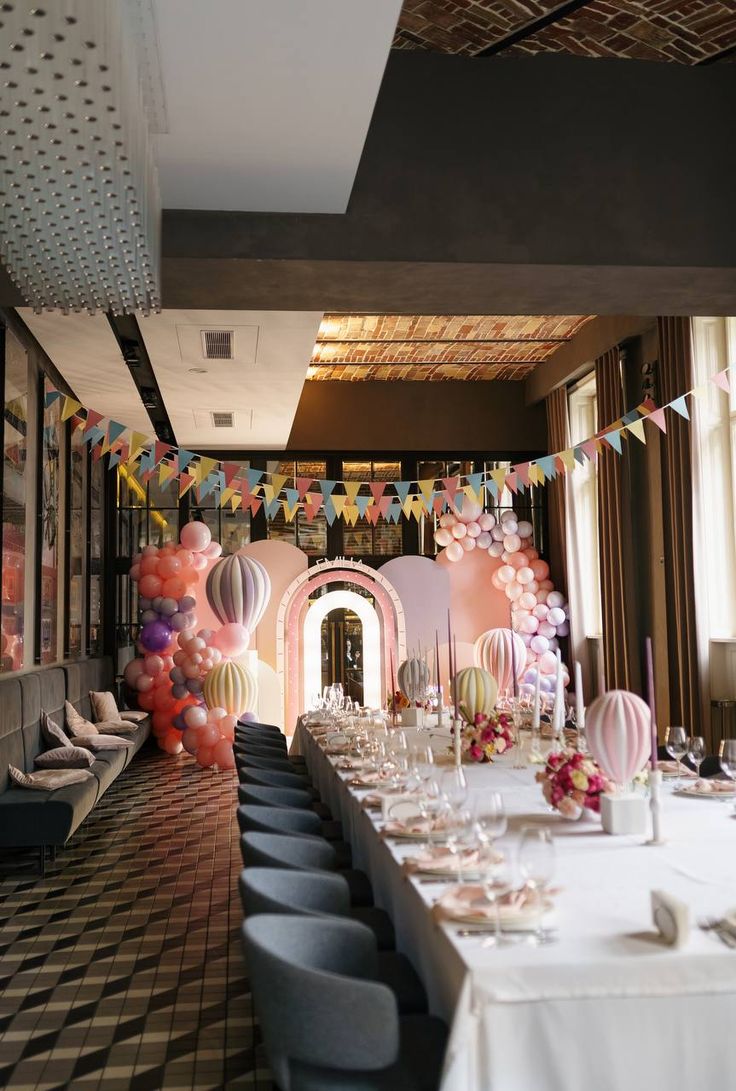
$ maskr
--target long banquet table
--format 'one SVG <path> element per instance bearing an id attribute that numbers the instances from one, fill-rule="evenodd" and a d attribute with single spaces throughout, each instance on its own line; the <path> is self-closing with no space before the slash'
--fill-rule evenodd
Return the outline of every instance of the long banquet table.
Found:
<path id="1" fill-rule="evenodd" d="M 605 835 L 595 817 L 570 822 L 548 812 L 532 769 L 515 769 L 509 756 L 489 765 L 465 765 L 471 796 L 491 787 L 504 793 L 510 831 L 500 844 L 512 859 L 521 825 L 541 821 L 553 828 L 557 852 L 554 886 L 558 888 L 553 922 L 559 930 L 559 943 L 540 947 L 523 944 L 484 950 L 482 936 L 459 937 L 457 924 L 438 922 L 430 910 L 445 887 L 406 874 L 400 863 L 417 846 L 380 837 L 381 815 L 361 804 L 369 790 L 354 790 L 314 739 L 304 718 L 299 719 L 290 751 L 304 755 L 310 775 L 352 844 L 354 864 L 369 872 L 377 904 L 388 910 L 396 926 L 398 947 L 410 957 L 427 987 L 432 1011 L 448 1021 L 451 1031 L 441 1091 L 680 1091 L 726 1089 L 736 1085 L 736 1065 L 731 1044 L 736 1028 L 736 955 L 712 933 L 699 930 L 694 922 L 702 916 L 721 915 L 736 904 L 736 826 L 732 803 L 675 796 L 667 788 L 663 805 L 664 847 L 646 846 L 642 837 Z M 677 951 L 658 942 L 651 920 L 650 891 L 665 890 L 689 905 L 694 925 L 687 945 Z M 434 737 L 435 749 L 447 745 Z"/>

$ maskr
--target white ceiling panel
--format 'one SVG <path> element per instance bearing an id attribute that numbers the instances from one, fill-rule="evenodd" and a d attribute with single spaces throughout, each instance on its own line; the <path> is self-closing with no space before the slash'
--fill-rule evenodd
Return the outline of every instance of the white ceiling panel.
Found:
<path id="1" fill-rule="evenodd" d="M 153 434 L 152 425 L 107 319 L 104 315 L 73 314 L 65 315 L 59 312 L 47 312 L 36 314 L 29 308 L 19 308 L 18 313 L 84 405 L 146 434 Z"/>
<path id="2" fill-rule="evenodd" d="M 188 311 L 166 310 L 160 315 L 139 318 L 139 325 L 178 444 L 190 449 L 216 448 L 244 448 L 283 449 L 287 443 L 322 316 L 322 312 L 236 311 Z M 205 359 L 201 351 L 201 329 L 235 329 L 246 333 L 241 340 L 247 349 L 234 359 Z M 234 414 L 234 428 L 216 428 L 212 422 L 211 413 Z"/>
<path id="3" fill-rule="evenodd" d="M 400 10 L 400 0 L 153 0 L 167 129 L 156 138 L 163 206 L 169 208 L 326 213 L 345 212 Z"/>

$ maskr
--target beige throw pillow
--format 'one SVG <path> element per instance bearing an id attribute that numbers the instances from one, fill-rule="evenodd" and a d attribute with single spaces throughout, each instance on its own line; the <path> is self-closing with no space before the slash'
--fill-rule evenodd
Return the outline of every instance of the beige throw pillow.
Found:
<path id="1" fill-rule="evenodd" d="M 89 695 L 95 720 L 96 722 L 113 721 L 119 721 L 120 717 L 116 701 L 112 693 L 108 691 L 96 692 L 98 691 L 90 691 Z"/>
<path id="2" fill-rule="evenodd" d="M 87 735 L 93 734 L 97 732 L 97 727 L 83 716 L 68 699 L 65 703 L 65 714 L 66 726 L 70 736 Z"/>
<path id="3" fill-rule="evenodd" d="M 137 724 L 143 722 L 150 714 L 147 712 L 140 710 L 119 710 L 119 716 L 122 721 L 129 721 Z"/>
<path id="4" fill-rule="evenodd" d="M 68 747 L 56 747 L 37 756 L 35 760 L 36 767 L 40 769 L 63 769 L 88 768 L 94 763 L 94 757 L 89 750 L 73 745 Z"/>
<path id="5" fill-rule="evenodd" d="M 71 745 L 81 747 L 93 751 L 131 748 L 134 743 L 130 740 L 111 735 L 99 733 L 87 736 L 76 737 L 71 740 Z"/>
<path id="6" fill-rule="evenodd" d="M 40 716 L 41 733 L 44 741 L 49 748 L 64 747 L 71 745 L 69 738 L 63 730 L 43 709 Z"/>
<path id="7" fill-rule="evenodd" d="M 80 730 L 79 735 L 87 736 L 96 732 L 111 735 L 134 736 L 138 730 L 138 725 L 134 723 L 119 720 L 115 721 L 103 721 L 96 724 L 93 732 L 86 730 Z"/>
<path id="8" fill-rule="evenodd" d="M 18 787 L 47 791 L 51 791 L 94 777 L 89 769 L 46 769 L 27 774 L 13 766 L 9 766 L 8 771 L 11 781 Z"/>

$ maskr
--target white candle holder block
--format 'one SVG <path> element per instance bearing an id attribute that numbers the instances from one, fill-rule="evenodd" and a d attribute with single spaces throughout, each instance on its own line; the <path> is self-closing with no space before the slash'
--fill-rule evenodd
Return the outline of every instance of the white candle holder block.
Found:
<path id="1" fill-rule="evenodd" d="M 636 835 L 648 832 L 649 822 L 649 808 L 647 799 L 642 795 L 633 793 L 609 794 L 601 795 L 600 808 L 603 831 L 613 835 Z"/>
<path id="2" fill-rule="evenodd" d="M 402 726 L 407 727 L 424 727 L 424 709 L 420 708 L 407 708 L 402 710 L 400 714 Z"/>

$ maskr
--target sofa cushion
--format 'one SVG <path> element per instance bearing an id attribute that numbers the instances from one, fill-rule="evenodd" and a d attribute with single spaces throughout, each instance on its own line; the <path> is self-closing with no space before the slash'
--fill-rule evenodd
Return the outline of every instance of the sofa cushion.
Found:
<path id="1" fill-rule="evenodd" d="M 58 769 L 89 768 L 93 763 L 94 759 L 90 750 L 72 745 L 68 747 L 56 747 L 37 756 L 35 760 L 36 767 L 40 769 Z"/>
<path id="2" fill-rule="evenodd" d="M 14 847 L 49 845 L 63 845 L 93 808 L 100 793 L 100 783 L 94 775 L 85 780 L 51 792 L 32 791 L 14 786 L 0 795 L 0 845 Z"/>
<path id="3" fill-rule="evenodd" d="M 47 791 L 53 791 L 87 779 L 93 775 L 88 769 L 74 768 L 41 769 L 32 773 L 26 773 L 11 765 L 8 770 L 11 781 L 20 788 Z"/>
<path id="4" fill-rule="evenodd" d="M 41 721 L 41 731 L 44 742 L 48 748 L 63 747 L 67 747 L 71 745 L 70 740 L 64 731 L 54 719 L 46 712 L 42 710 L 40 719 Z"/>
<path id="5" fill-rule="evenodd" d="M 125 749 L 133 746 L 132 741 L 115 735 L 97 733 L 92 735 L 75 737 L 71 740 L 71 745 L 81 747 L 93 751 L 97 751 Z"/>
<path id="6" fill-rule="evenodd" d="M 81 735 L 90 735 L 97 732 L 97 728 L 93 722 L 89 720 L 80 712 L 77 709 L 71 701 L 66 700 L 64 705 L 66 729 L 70 736 Z"/>
<path id="7" fill-rule="evenodd" d="M 119 715 L 121 720 L 138 724 L 145 721 L 150 714 L 141 710 L 120 710 Z"/>
<path id="8" fill-rule="evenodd" d="M 119 721 L 120 718 L 116 700 L 112 693 L 108 691 L 90 691 L 90 699 L 95 719 L 96 722 L 109 721 Z"/>

